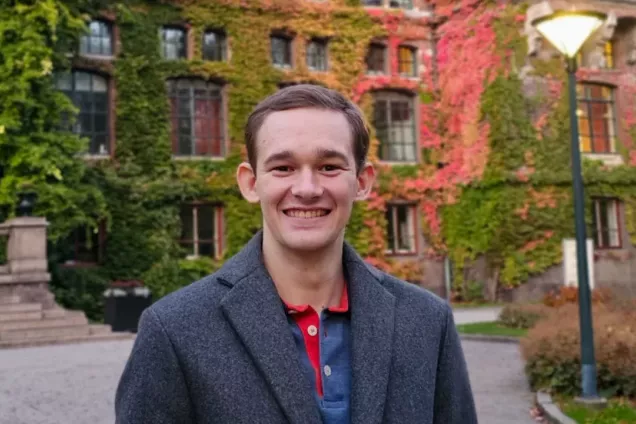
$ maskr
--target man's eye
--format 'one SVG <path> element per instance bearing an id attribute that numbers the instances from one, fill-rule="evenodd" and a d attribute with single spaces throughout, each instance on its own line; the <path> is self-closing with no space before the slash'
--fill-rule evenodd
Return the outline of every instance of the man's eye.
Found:
<path id="1" fill-rule="evenodd" d="M 339 167 L 335 165 L 325 165 L 324 164 L 323 169 L 328 172 L 330 171 L 334 171 L 339 169 Z"/>
<path id="2" fill-rule="evenodd" d="M 272 169 L 273 171 L 284 172 L 288 172 L 292 169 L 288 166 L 278 166 Z"/>

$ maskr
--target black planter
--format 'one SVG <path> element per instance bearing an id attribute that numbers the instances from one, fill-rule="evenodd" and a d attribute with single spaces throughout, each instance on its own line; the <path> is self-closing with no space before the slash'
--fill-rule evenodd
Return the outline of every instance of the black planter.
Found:
<path id="1" fill-rule="evenodd" d="M 152 304 L 152 295 L 149 289 L 145 287 L 115 287 L 108 288 L 104 293 L 104 323 L 110 325 L 113 332 L 137 332 L 139 319 L 143 311 Z"/>

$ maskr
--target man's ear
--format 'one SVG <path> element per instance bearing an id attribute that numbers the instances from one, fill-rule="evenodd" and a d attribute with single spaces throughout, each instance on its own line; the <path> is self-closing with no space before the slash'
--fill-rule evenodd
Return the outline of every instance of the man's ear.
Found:
<path id="1" fill-rule="evenodd" d="M 248 202 L 252 203 L 256 203 L 260 200 L 258 195 L 256 191 L 256 176 L 254 171 L 251 165 L 247 162 L 242 162 L 237 169 L 237 182 L 242 195 Z"/>
<path id="2" fill-rule="evenodd" d="M 356 200 L 365 200 L 368 196 L 372 189 L 375 182 L 376 177 L 376 173 L 374 168 L 371 163 L 366 162 L 358 174 L 357 180 L 358 182 L 358 190 L 356 196 Z"/>

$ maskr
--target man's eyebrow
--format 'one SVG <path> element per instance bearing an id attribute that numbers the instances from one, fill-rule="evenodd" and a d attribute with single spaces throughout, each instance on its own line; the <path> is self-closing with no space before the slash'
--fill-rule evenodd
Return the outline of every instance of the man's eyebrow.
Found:
<path id="1" fill-rule="evenodd" d="M 341 152 L 336 150 L 330 149 L 319 148 L 316 152 L 318 157 L 322 159 L 339 159 L 343 161 L 344 163 L 348 164 L 349 162 L 348 157 L 344 154 Z"/>
<path id="2" fill-rule="evenodd" d="M 319 148 L 315 151 L 317 157 L 322 160 L 327 159 L 338 159 L 342 161 L 347 164 L 349 164 L 349 160 L 347 156 L 343 153 L 339 151 L 331 149 Z M 294 155 L 291 151 L 287 150 L 283 150 L 272 154 L 265 159 L 264 164 L 266 166 L 274 162 L 288 160 L 292 159 Z"/>
<path id="3" fill-rule="evenodd" d="M 292 152 L 288 150 L 284 150 L 273 154 L 266 158 L 265 162 L 264 160 L 264 165 L 267 165 L 273 162 L 287 160 L 291 159 L 293 156 Z"/>

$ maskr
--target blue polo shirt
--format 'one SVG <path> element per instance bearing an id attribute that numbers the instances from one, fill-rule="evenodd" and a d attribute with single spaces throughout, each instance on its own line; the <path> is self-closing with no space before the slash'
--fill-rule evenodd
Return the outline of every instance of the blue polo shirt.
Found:
<path id="1" fill-rule="evenodd" d="M 350 348 L 350 318 L 347 289 L 345 285 L 339 306 L 327 308 L 318 314 L 310 305 L 295 305 L 285 304 L 289 324 L 307 377 L 315 388 L 314 395 L 325 424 L 350 424 L 351 369 Z"/>

